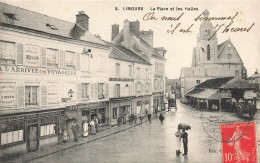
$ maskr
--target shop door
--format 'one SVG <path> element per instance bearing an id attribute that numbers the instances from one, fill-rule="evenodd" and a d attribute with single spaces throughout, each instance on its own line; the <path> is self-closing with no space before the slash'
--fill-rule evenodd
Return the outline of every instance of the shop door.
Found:
<path id="1" fill-rule="evenodd" d="M 28 138 L 28 150 L 29 152 L 34 151 L 38 149 L 38 129 L 37 125 L 31 125 L 29 126 L 28 127 L 28 133 L 29 131 Z"/>

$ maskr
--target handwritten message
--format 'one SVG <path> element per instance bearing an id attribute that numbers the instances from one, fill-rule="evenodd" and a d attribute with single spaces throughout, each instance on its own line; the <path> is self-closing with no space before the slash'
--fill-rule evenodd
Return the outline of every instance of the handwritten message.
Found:
<path id="1" fill-rule="evenodd" d="M 181 21 L 185 14 L 184 12 L 178 15 L 174 16 L 157 16 L 155 12 L 151 12 L 147 13 L 143 16 L 143 20 L 146 21 L 159 21 L 176 22 L 176 24 L 171 24 L 169 29 L 166 32 L 169 34 L 173 34 L 177 32 L 184 33 L 192 33 L 192 28 L 195 22 L 203 22 L 207 27 L 213 24 L 210 23 L 214 21 L 223 22 L 219 24 L 217 24 L 212 28 L 214 29 L 208 37 L 207 39 L 209 40 L 213 38 L 216 34 L 218 32 L 226 33 L 231 32 L 250 32 L 253 27 L 255 24 L 253 21 L 252 23 L 242 27 L 233 25 L 235 21 L 236 23 L 236 19 L 239 15 L 239 12 L 234 13 L 233 15 L 223 16 L 217 16 L 209 17 L 209 12 L 206 10 L 200 14 L 192 19 L 193 23 L 184 28 Z"/>

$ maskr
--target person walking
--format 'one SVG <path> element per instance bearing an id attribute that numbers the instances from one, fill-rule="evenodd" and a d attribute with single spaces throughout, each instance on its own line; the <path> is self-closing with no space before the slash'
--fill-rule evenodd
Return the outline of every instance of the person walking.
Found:
<path id="1" fill-rule="evenodd" d="M 87 121 L 86 120 L 83 124 L 83 136 L 86 137 L 88 136 L 88 127 L 89 125 Z"/>
<path id="2" fill-rule="evenodd" d="M 188 149 L 188 145 L 187 147 L 188 141 L 188 136 L 187 131 L 186 133 L 184 129 L 182 129 L 182 133 L 181 137 L 183 141 L 184 153 L 181 155 L 187 155 Z"/>
<path id="3" fill-rule="evenodd" d="M 90 123 L 90 131 L 91 135 L 95 135 L 96 133 L 95 122 L 92 118 L 92 121 Z"/>
<path id="4" fill-rule="evenodd" d="M 96 116 L 94 116 L 94 120 L 95 124 L 96 134 L 98 131 L 98 118 L 97 120 Z"/>
<path id="5" fill-rule="evenodd" d="M 72 126 L 72 130 L 75 142 L 76 141 L 77 143 L 78 139 L 78 133 L 79 127 L 76 122 L 76 120 L 74 120 L 74 124 Z"/>
<path id="6" fill-rule="evenodd" d="M 180 150 L 181 146 L 181 139 L 182 133 L 180 132 L 180 128 L 177 129 L 179 130 L 175 133 L 176 139 L 176 146 L 177 144 L 176 152 L 176 156 L 179 156 L 181 152 Z"/>
<path id="7" fill-rule="evenodd" d="M 68 135 L 67 130 L 64 130 L 63 135 L 63 142 L 66 143 L 67 143 Z"/>
<path id="8" fill-rule="evenodd" d="M 140 124 L 142 124 L 143 116 L 141 113 L 139 117 L 140 121 Z"/>
<path id="9" fill-rule="evenodd" d="M 161 123 L 162 125 L 164 120 L 164 115 L 163 117 L 162 113 L 160 113 L 159 119 Z"/>
<path id="10" fill-rule="evenodd" d="M 148 113 L 148 120 L 150 124 L 151 122 L 151 113 Z"/>

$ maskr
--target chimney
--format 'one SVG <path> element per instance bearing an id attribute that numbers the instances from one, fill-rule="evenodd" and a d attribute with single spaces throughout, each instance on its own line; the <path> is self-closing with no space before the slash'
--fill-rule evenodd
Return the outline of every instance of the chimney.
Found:
<path id="1" fill-rule="evenodd" d="M 111 41 L 113 41 L 119 33 L 119 25 L 118 24 L 114 24 L 113 26 L 112 24 L 112 30 Z"/>
<path id="2" fill-rule="evenodd" d="M 132 32 L 137 36 L 141 35 L 140 34 L 140 23 L 137 19 L 136 21 L 130 23 L 130 28 L 131 32 Z"/>
<path id="3" fill-rule="evenodd" d="M 123 45 L 127 48 L 131 47 L 130 46 L 130 23 L 128 19 L 127 18 L 124 22 L 124 40 Z"/>
<path id="4" fill-rule="evenodd" d="M 77 15 L 76 16 L 76 23 L 78 24 L 85 29 L 86 29 L 87 32 L 89 29 L 89 18 L 85 13 L 84 11 L 79 11 Z"/>
<path id="5" fill-rule="evenodd" d="M 258 69 L 256 69 L 255 74 L 258 74 Z"/>

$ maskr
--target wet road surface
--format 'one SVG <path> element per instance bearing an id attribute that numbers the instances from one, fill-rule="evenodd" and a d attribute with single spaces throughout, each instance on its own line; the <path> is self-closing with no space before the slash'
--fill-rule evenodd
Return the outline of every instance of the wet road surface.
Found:
<path id="1" fill-rule="evenodd" d="M 111 163 L 122 162 L 155 162 L 153 163 L 165 162 L 210 163 L 218 163 L 222 162 L 222 155 L 221 150 L 222 146 L 219 131 L 219 126 L 218 121 L 245 121 L 245 120 L 237 117 L 234 113 L 216 112 L 206 112 L 198 111 L 178 102 L 178 110 L 173 109 L 171 112 L 165 113 L 165 120 L 162 126 L 157 118 L 153 119 L 151 125 L 147 122 L 120 133 L 95 141 L 66 150 L 31 161 L 32 162 L 64 162 L 68 163 L 75 162 L 103 163 L 107 162 Z M 191 125 L 191 130 L 187 131 L 189 140 L 188 147 L 188 156 L 176 156 L 176 138 L 174 134 L 177 130 L 177 125 L 180 123 L 186 123 Z M 183 147 L 181 147 L 181 151 L 183 151 Z"/>

